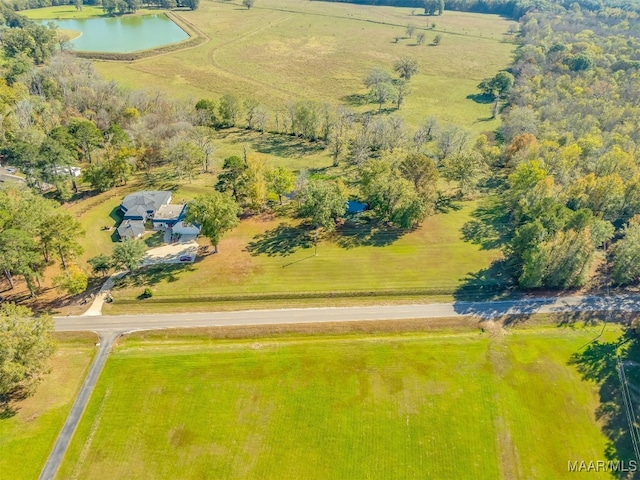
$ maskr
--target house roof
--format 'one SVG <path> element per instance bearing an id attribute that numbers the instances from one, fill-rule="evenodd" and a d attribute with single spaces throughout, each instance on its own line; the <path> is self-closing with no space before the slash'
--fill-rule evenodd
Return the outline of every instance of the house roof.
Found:
<path id="1" fill-rule="evenodd" d="M 131 218 L 136 219 L 146 219 L 147 215 L 148 215 L 146 206 L 141 205 L 134 205 L 124 213 L 124 218 L 127 219 Z"/>
<path id="2" fill-rule="evenodd" d="M 121 238 L 136 238 L 145 232 L 144 222 L 139 220 L 126 220 L 118 227 L 117 232 Z"/>
<path id="3" fill-rule="evenodd" d="M 160 207 L 160 206 L 168 204 L 171 199 L 171 191 L 141 191 L 126 196 L 121 203 L 121 206 L 124 212 L 128 212 L 135 207 L 144 207 L 145 217 L 147 212 L 156 212 Z"/>
<path id="4" fill-rule="evenodd" d="M 178 220 L 182 214 L 186 207 L 186 204 L 169 204 L 167 205 L 163 205 L 159 207 L 154 216 L 154 221 Z"/>

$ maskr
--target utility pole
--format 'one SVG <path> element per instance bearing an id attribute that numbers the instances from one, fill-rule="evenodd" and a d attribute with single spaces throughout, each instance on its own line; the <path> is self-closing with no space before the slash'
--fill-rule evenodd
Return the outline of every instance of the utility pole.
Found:
<path id="1" fill-rule="evenodd" d="M 318 237 L 318 230 L 317 227 L 314 233 L 314 243 L 315 251 L 314 256 L 317 256 Z"/>

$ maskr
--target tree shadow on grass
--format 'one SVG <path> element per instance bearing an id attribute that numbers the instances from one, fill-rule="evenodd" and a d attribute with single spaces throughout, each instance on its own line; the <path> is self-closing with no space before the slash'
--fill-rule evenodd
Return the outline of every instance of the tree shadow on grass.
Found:
<path id="1" fill-rule="evenodd" d="M 311 142 L 294 136 L 272 135 L 255 137 L 251 143 L 252 148 L 257 152 L 286 158 L 291 158 L 302 157 L 319 153 L 325 149 L 323 142 Z"/>
<path id="2" fill-rule="evenodd" d="M 488 267 L 474 273 L 468 273 L 454 293 L 454 297 L 457 302 L 492 301 L 503 299 L 509 296 L 515 287 L 513 279 L 505 260 L 499 260 L 494 262 Z M 466 310 L 465 313 L 473 313 Z"/>
<path id="3" fill-rule="evenodd" d="M 18 389 L 17 391 L 11 392 L 0 396 L 0 420 L 9 419 L 13 417 L 17 414 L 19 410 L 18 403 L 23 400 L 25 400 L 28 396 L 24 390 Z"/>
<path id="4" fill-rule="evenodd" d="M 370 98 L 371 98 L 369 94 L 352 94 L 350 95 L 346 95 L 340 98 L 341 101 L 350 106 L 362 106 L 370 103 Z"/>
<path id="5" fill-rule="evenodd" d="M 347 221 L 336 229 L 335 241 L 338 246 L 347 249 L 363 246 L 371 246 L 382 247 L 392 244 L 402 236 L 409 231 L 370 221 Z"/>
<path id="6" fill-rule="evenodd" d="M 457 211 L 461 209 L 462 205 L 457 195 L 449 195 L 442 192 L 438 192 L 438 196 L 436 201 L 435 210 L 439 213 L 447 213 L 451 211 Z"/>
<path id="7" fill-rule="evenodd" d="M 484 200 L 472 214 L 473 219 L 465 223 L 461 229 L 463 238 L 466 241 L 478 245 L 487 250 L 499 248 L 505 244 L 509 239 L 511 234 L 509 214 L 507 209 L 505 209 L 497 198 L 494 197 Z"/>
<path id="8" fill-rule="evenodd" d="M 152 248 L 159 247 L 164 245 L 164 239 L 165 233 L 162 231 L 158 231 L 144 238 L 144 242 L 147 247 Z"/>
<path id="9" fill-rule="evenodd" d="M 301 249 L 311 248 L 313 245 L 313 239 L 309 228 L 304 226 L 294 226 L 284 223 L 280 223 L 276 228 L 255 236 L 253 240 L 247 245 L 246 249 L 252 256 L 265 255 L 270 257 L 279 256 L 283 257 L 288 256 Z"/>
<path id="10" fill-rule="evenodd" d="M 490 104 L 494 102 L 495 101 L 493 96 L 485 94 L 470 94 L 466 96 L 466 98 L 480 104 Z"/>
<path id="11" fill-rule="evenodd" d="M 608 442 L 603 453 L 606 459 L 613 462 L 621 461 L 628 467 L 631 460 L 640 460 L 635 457 L 625 399 L 625 392 L 621 381 L 620 368 L 624 370 L 630 398 L 629 413 L 636 425 L 638 420 L 640 400 L 640 340 L 637 333 L 631 328 L 627 328 L 622 336 L 615 341 L 607 342 L 596 340 L 588 344 L 572 355 L 569 364 L 575 366 L 584 380 L 594 382 L 598 387 L 600 403 L 595 413 Z M 612 475 L 620 479 L 640 479 L 640 472 L 617 472 Z M 585 458 L 588 464 L 590 459 Z"/>
<path id="12" fill-rule="evenodd" d="M 130 288 L 152 286 L 163 282 L 172 283 L 178 281 L 182 273 L 196 270 L 191 264 L 163 264 L 161 265 L 155 265 L 144 267 L 115 281 L 115 288 Z"/>
<path id="13" fill-rule="evenodd" d="M 155 172 L 153 171 L 142 177 L 142 186 L 146 189 L 174 191 L 178 189 L 179 185 L 177 174 L 175 172 L 171 172 L 167 169 L 163 169 L 160 171 Z"/>

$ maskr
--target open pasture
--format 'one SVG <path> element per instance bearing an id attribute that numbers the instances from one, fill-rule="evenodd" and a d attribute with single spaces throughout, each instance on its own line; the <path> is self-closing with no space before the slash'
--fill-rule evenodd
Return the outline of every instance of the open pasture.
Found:
<path id="1" fill-rule="evenodd" d="M 71 333 L 58 335 L 59 345 L 50 362 L 51 373 L 45 376 L 35 395 L 19 403 L 16 414 L 8 418 L 0 418 L 0 479 L 30 479 L 38 477 L 71 408 L 95 352 L 94 344 L 98 337 L 92 333 Z"/>
<path id="2" fill-rule="evenodd" d="M 312 100 L 349 106 L 357 111 L 375 111 L 375 105 L 361 105 L 361 97 L 366 91 L 361 83 L 371 68 L 382 68 L 391 71 L 396 60 L 405 56 L 418 60 L 421 72 L 412 79 L 412 92 L 398 115 L 414 128 L 428 116 L 434 115 L 444 121 L 466 126 L 478 132 L 496 129 L 497 121 L 489 119 L 491 106 L 466 97 L 477 93 L 477 83 L 509 65 L 514 45 L 501 41 L 512 22 L 497 16 L 446 11 L 442 18 L 411 14 L 412 9 L 287 0 L 259 0 L 251 11 L 241 7 L 240 3 L 203 1 L 197 11 L 178 13 L 182 18 L 194 26 L 211 40 L 195 48 L 130 63 L 95 62 L 99 73 L 135 88 L 159 89 L 177 97 L 216 98 L 228 93 L 244 98 L 255 98 L 274 112 L 298 100 Z M 408 38 L 405 31 L 407 23 L 412 23 L 427 34 L 425 44 L 417 46 L 415 36 Z M 431 44 L 436 34 L 443 36 L 439 47 Z"/>
<path id="3" fill-rule="evenodd" d="M 598 402 L 596 386 L 583 381 L 568 358 L 601 330 L 597 327 L 555 330 L 550 328 L 510 331 L 505 335 L 474 332 L 411 333 L 356 335 L 266 337 L 247 340 L 217 340 L 207 337 L 181 336 L 166 332 L 155 335 L 141 334 L 122 340 L 109 359 L 57 478 L 174 478 L 177 471 L 181 478 L 277 479 L 500 478 L 582 478 L 581 474 L 567 474 L 567 460 L 604 458 L 607 441 L 594 417 Z M 614 326 L 605 335 L 614 339 L 620 332 Z M 588 478 L 608 478 L 606 474 L 588 473 Z"/>

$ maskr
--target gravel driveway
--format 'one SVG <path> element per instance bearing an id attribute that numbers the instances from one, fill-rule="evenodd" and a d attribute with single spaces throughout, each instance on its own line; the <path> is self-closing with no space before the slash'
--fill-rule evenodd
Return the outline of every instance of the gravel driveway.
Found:
<path id="1" fill-rule="evenodd" d="M 148 250 L 145 255 L 142 262 L 145 266 L 158 264 L 187 263 L 191 263 L 195 260 L 199 245 L 194 241 L 184 243 L 178 243 L 164 246 Z M 190 257 L 191 261 L 179 261 L 180 257 L 186 257 L 186 256 Z"/>

